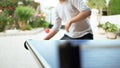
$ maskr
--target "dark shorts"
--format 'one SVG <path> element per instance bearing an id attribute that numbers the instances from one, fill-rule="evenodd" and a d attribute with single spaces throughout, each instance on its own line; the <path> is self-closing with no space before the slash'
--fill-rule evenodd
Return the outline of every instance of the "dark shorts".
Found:
<path id="1" fill-rule="evenodd" d="M 93 40 L 93 34 L 89 33 L 81 37 L 77 38 L 72 38 L 66 35 L 65 35 L 59 40 Z"/>

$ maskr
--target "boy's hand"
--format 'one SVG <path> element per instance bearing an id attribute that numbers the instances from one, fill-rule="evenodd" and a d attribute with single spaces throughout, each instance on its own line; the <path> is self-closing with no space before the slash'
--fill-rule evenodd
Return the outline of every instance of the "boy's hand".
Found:
<path id="1" fill-rule="evenodd" d="M 69 29 L 72 23 L 71 21 L 70 21 L 66 23 L 65 28 L 66 31 L 69 32 Z"/>

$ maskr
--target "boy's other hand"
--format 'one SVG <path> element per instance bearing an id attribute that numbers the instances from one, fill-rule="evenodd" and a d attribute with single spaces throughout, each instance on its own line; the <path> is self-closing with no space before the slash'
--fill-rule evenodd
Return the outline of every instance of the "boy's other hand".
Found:
<path id="1" fill-rule="evenodd" d="M 66 31 L 69 32 L 69 29 L 72 23 L 71 21 L 70 21 L 66 23 L 65 28 Z"/>

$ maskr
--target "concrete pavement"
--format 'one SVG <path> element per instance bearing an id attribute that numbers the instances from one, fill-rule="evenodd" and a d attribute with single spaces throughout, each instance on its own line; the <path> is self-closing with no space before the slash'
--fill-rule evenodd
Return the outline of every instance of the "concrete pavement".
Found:
<path id="1" fill-rule="evenodd" d="M 32 37 L 31 35 L 27 36 L 18 36 L 14 37 L 16 36 L 5 37 L 1 37 L 0 40 L 0 68 L 38 68 L 38 67 L 35 61 L 29 52 L 30 51 L 25 50 L 24 46 L 22 45 L 24 45 L 24 41 Z"/>

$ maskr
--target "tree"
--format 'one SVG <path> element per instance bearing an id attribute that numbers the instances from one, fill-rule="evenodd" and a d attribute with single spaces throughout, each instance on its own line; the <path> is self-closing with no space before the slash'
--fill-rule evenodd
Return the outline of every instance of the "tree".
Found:
<path id="1" fill-rule="evenodd" d="M 87 4 L 92 10 L 94 8 L 99 10 L 98 17 L 98 22 L 100 25 L 100 21 L 102 14 L 103 9 L 106 8 L 106 1 L 104 0 L 87 0 Z"/>

